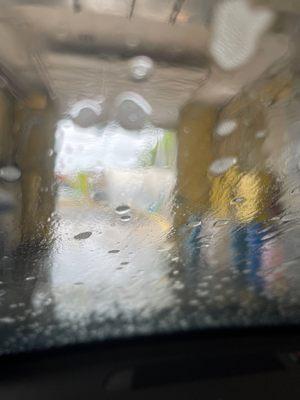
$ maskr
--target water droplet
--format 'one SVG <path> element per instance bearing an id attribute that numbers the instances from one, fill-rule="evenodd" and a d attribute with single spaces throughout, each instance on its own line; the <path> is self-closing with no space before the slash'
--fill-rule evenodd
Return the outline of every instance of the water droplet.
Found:
<path id="1" fill-rule="evenodd" d="M 129 63 L 130 73 L 132 78 L 135 80 L 139 81 L 147 79 L 151 74 L 153 70 L 153 63 L 152 59 L 146 56 L 138 56 L 133 58 L 132 58 Z"/>
<path id="2" fill-rule="evenodd" d="M 272 22 L 274 15 L 270 9 L 257 7 L 252 7 L 252 2 L 235 0 L 219 2 L 214 10 L 214 15 L 211 26 L 211 35 L 212 39 L 210 43 L 210 52 L 214 59 L 221 68 L 228 71 L 238 68 L 247 63 L 250 58 L 254 55 L 259 43 L 261 35 L 266 31 Z"/>
<path id="3" fill-rule="evenodd" d="M 129 264 L 129 262 L 123 261 L 125 262 L 122 262 L 119 264 L 124 266 Z"/>
<path id="4" fill-rule="evenodd" d="M 48 154 L 49 157 L 52 157 L 54 153 L 54 150 L 53 149 L 49 149 L 47 154 Z"/>
<path id="5" fill-rule="evenodd" d="M 210 165 L 209 170 L 213 175 L 219 175 L 224 173 L 238 162 L 236 157 L 225 157 L 216 160 Z"/>
<path id="6" fill-rule="evenodd" d="M 298 187 L 296 187 L 294 188 L 290 191 L 291 196 L 292 195 L 299 195 L 300 193 L 300 188 Z"/>
<path id="7" fill-rule="evenodd" d="M 85 128 L 96 125 L 96 124 L 98 121 L 98 116 L 94 111 L 89 108 L 86 107 L 81 110 L 76 118 L 74 118 L 74 122 L 81 127 Z"/>
<path id="8" fill-rule="evenodd" d="M 152 109 L 148 102 L 141 96 L 136 93 L 130 92 L 126 92 L 117 97 L 116 104 L 117 109 L 116 118 L 117 120 L 124 129 L 131 130 L 139 130 L 143 128 L 146 122 L 146 118 L 152 113 Z"/>
<path id="9" fill-rule="evenodd" d="M 209 291 L 204 290 L 202 291 L 198 291 L 197 293 L 199 297 L 207 297 L 209 293 Z"/>
<path id="10" fill-rule="evenodd" d="M 195 221 L 193 222 L 192 222 L 188 225 L 191 225 L 189 226 L 193 228 L 198 227 L 202 225 L 202 221 Z"/>
<path id="11" fill-rule="evenodd" d="M 121 205 L 117 207 L 116 206 L 115 212 L 119 215 L 123 215 L 128 213 L 129 211 L 130 213 L 130 207 L 126 205 Z"/>
<path id="12" fill-rule="evenodd" d="M 175 281 L 174 284 L 174 289 L 180 290 L 184 289 L 184 284 L 179 281 Z"/>
<path id="13" fill-rule="evenodd" d="M 15 322 L 15 320 L 13 318 L 9 317 L 4 317 L 0 318 L 0 323 L 11 324 Z"/>
<path id="14" fill-rule="evenodd" d="M 0 297 L 4 296 L 6 293 L 6 291 L 2 289 L 1 291 L 0 289 Z"/>
<path id="15" fill-rule="evenodd" d="M 170 242 L 167 242 L 169 243 L 165 243 L 162 247 L 161 245 L 157 250 L 159 253 L 163 253 L 171 251 L 174 246 L 174 243 Z"/>
<path id="16" fill-rule="evenodd" d="M 111 254 L 116 254 L 120 252 L 120 250 L 114 249 L 113 250 L 109 250 L 108 253 Z"/>
<path id="17" fill-rule="evenodd" d="M 214 222 L 214 226 L 217 227 L 221 227 L 226 225 L 230 222 L 227 220 L 216 220 L 218 221 Z"/>
<path id="18" fill-rule="evenodd" d="M 92 234 L 92 232 L 88 231 L 87 232 L 83 232 L 78 234 L 74 236 L 74 239 L 79 240 L 83 240 L 89 238 Z"/>
<path id="19" fill-rule="evenodd" d="M 243 197 L 236 197 L 238 198 L 234 198 L 232 201 L 232 203 L 236 204 L 240 204 L 244 202 L 245 200 L 245 198 Z"/>
<path id="20" fill-rule="evenodd" d="M 96 125 L 98 122 L 103 110 L 102 101 L 98 99 L 97 100 L 89 99 L 85 99 L 80 101 L 79 101 L 73 105 L 70 111 L 70 114 L 74 122 L 78 125 L 83 128 L 88 128 L 88 127 Z"/>
<path id="21" fill-rule="evenodd" d="M 174 270 L 173 273 L 174 275 L 178 275 L 179 273 L 179 271 L 178 270 Z"/>
<path id="22" fill-rule="evenodd" d="M 121 221 L 125 222 L 130 221 L 132 217 L 129 215 L 122 215 L 120 219 L 121 219 Z"/>
<path id="23" fill-rule="evenodd" d="M 174 257 L 170 260 L 173 262 L 178 262 L 179 261 L 179 257 Z"/>
<path id="24" fill-rule="evenodd" d="M 34 276 L 29 276 L 24 279 L 27 281 L 35 280 L 37 278 Z"/>
<path id="25" fill-rule="evenodd" d="M 295 220 L 295 216 L 292 214 L 284 214 L 286 215 L 282 215 L 280 218 L 280 221 L 283 222 L 288 222 L 293 221 Z"/>
<path id="26" fill-rule="evenodd" d="M 8 182 L 14 182 L 18 180 L 21 176 L 21 172 L 20 169 L 14 166 L 5 166 L 0 169 L 0 178 L 1 178 Z"/>
<path id="27" fill-rule="evenodd" d="M 223 277 L 221 280 L 221 281 L 227 283 L 225 282 L 230 282 L 231 281 L 230 277 Z"/>
<path id="28" fill-rule="evenodd" d="M 0 214 L 9 212 L 10 211 L 16 206 L 15 200 L 12 194 L 6 191 L 0 189 Z"/>
<path id="29" fill-rule="evenodd" d="M 237 122 L 234 120 L 223 120 L 216 128 L 216 134 L 223 137 L 226 136 L 230 135 L 237 127 Z"/>
<path id="30" fill-rule="evenodd" d="M 267 131 L 261 130 L 257 132 L 256 131 L 255 138 L 258 139 L 262 139 L 266 137 L 266 132 Z"/>
<path id="31" fill-rule="evenodd" d="M 93 201 L 94 200 L 96 202 L 104 201 L 106 199 L 106 195 L 104 191 L 98 190 L 96 191 L 92 194 Z"/>
<path id="32" fill-rule="evenodd" d="M 128 36 L 125 41 L 126 46 L 130 48 L 135 48 L 139 46 L 140 42 L 140 39 L 135 35 L 132 34 L 128 35 Z"/>

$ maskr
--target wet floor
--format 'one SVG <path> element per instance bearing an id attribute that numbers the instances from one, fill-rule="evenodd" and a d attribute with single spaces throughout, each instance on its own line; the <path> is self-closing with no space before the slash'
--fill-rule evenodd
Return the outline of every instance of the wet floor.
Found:
<path id="1" fill-rule="evenodd" d="M 214 328 L 298 325 L 300 321 L 300 180 L 298 33 L 298 10 L 275 2 L 227 0 L 217 2 L 134 2 L 136 8 L 124 9 L 112 1 L 104 7 L 90 0 L 80 6 L 58 1 L 55 7 L 45 2 L 4 2 L 0 28 L 8 39 L 0 47 L 0 353 L 5 353 L 123 337 Z"/>

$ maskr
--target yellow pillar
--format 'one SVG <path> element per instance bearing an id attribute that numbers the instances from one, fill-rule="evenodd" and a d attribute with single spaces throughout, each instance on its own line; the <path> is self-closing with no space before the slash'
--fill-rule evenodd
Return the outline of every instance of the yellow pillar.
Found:
<path id="1" fill-rule="evenodd" d="M 1 179 L 0 186 L 1 197 L 8 198 L 12 203 L 12 209 L 8 212 L 0 212 L 0 221 L 1 229 L 0 238 L 1 244 L 0 255 L 9 254 L 17 248 L 20 242 L 21 234 L 20 228 L 21 226 L 21 185 L 19 181 L 15 182 L 7 182 Z M 6 88 L 0 89 L 0 167 L 14 165 L 15 161 L 15 144 L 13 136 L 14 124 L 14 110 L 15 100 Z"/>
<path id="2" fill-rule="evenodd" d="M 49 235 L 51 232 L 50 219 L 55 206 L 54 169 L 54 141 L 56 118 L 55 110 L 52 103 L 46 95 L 42 93 L 32 93 L 27 97 L 25 101 L 21 101 L 16 105 L 15 118 L 20 128 L 16 133 L 17 151 L 17 161 L 21 168 L 22 172 L 21 185 L 22 183 L 22 238 L 23 242 L 31 242 L 38 243 L 43 240 L 48 242 L 51 238 Z"/>
<path id="3" fill-rule="evenodd" d="M 216 107 L 199 103 L 193 103 L 186 106 L 181 113 L 178 131 L 178 147 L 177 170 L 176 201 L 174 213 L 174 226 L 177 228 L 186 222 L 190 215 L 197 214 L 207 211 L 209 204 L 209 193 L 210 183 L 207 171 L 209 166 L 213 159 L 213 131 L 216 119 L 217 111 Z"/>

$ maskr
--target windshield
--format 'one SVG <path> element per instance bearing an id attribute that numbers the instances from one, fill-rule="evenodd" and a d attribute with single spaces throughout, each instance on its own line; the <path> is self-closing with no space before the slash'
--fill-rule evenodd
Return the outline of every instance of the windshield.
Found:
<path id="1" fill-rule="evenodd" d="M 264 0 L 123 0 L 58 0 L 54 1 L 2 0 L 0 26 L 0 213 L 0 354 L 98 340 L 194 330 L 288 325 L 300 323 L 300 143 L 299 28 L 300 8 L 296 1 Z"/>

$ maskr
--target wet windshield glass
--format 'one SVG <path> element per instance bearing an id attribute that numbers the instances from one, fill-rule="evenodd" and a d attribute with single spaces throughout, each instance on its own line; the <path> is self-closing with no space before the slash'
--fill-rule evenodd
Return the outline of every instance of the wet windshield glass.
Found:
<path id="1" fill-rule="evenodd" d="M 300 6 L 293 0 L 127 0 L 58 0 L 52 1 L 2 0 L 0 26 L 0 303 L 0 353 L 4 353 L 112 338 L 212 328 L 286 325 L 300 323 L 300 136 L 300 107 L 299 40 Z"/>

